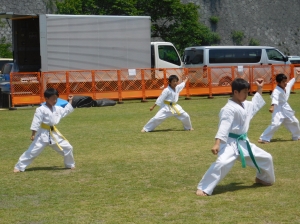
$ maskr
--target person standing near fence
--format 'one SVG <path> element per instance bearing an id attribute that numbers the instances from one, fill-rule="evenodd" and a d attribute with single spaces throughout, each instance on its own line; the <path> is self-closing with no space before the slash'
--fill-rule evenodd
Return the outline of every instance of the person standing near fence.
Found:
<path id="1" fill-rule="evenodd" d="M 149 132 L 153 130 L 167 118 L 173 116 L 182 122 L 184 129 L 190 131 L 194 130 L 191 123 L 189 114 L 183 110 L 181 106 L 177 104 L 178 98 L 179 98 L 179 94 L 183 89 L 188 79 L 186 76 L 184 80 L 178 85 L 179 78 L 175 75 L 171 75 L 168 79 L 169 84 L 167 88 L 165 88 L 152 107 L 149 108 L 151 112 L 158 104 L 160 107 L 160 109 L 154 117 L 150 119 L 146 125 L 142 128 L 141 132 Z"/>
<path id="2" fill-rule="evenodd" d="M 277 74 L 276 79 L 277 85 L 273 91 L 271 97 L 272 101 L 271 103 L 271 107 L 269 108 L 269 112 L 272 113 L 272 117 L 271 124 L 267 128 L 261 135 L 258 142 L 264 144 L 269 143 L 272 137 L 278 128 L 283 124 L 292 134 L 292 140 L 296 141 L 300 139 L 300 130 L 299 123 L 298 119 L 294 116 L 295 113 L 290 106 L 288 102 L 289 94 L 290 96 L 291 89 L 295 82 L 295 78 L 292 78 L 288 83 L 286 74 Z"/>
<path id="3" fill-rule="evenodd" d="M 27 166 L 31 164 L 33 161 L 43 150 L 48 145 L 64 157 L 64 163 L 65 167 L 71 169 L 75 169 L 75 164 L 73 156 L 73 148 L 63 135 L 59 132 L 56 126 L 62 118 L 73 112 L 72 102 L 73 96 L 71 95 L 68 96 L 69 102 L 65 107 L 57 106 L 55 105 L 57 101 L 59 94 L 57 90 L 52 88 L 48 88 L 44 93 L 46 103 L 37 108 L 31 125 L 32 134 L 30 138 L 32 142 L 27 151 L 22 154 L 14 168 L 14 173 L 24 172 Z"/>
<path id="4" fill-rule="evenodd" d="M 215 143 L 211 150 L 214 155 L 218 155 L 216 162 L 214 162 L 206 172 L 197 187 L 196 195 L 201 196 L 207 196 L 212 194 L 215 187 L 228 173 L 237 159 L 242 162 L 242 167 L 250 166 L 257 169 L 255 181 L 256 183 L 268 186 L 272 185 L 275 181 L 275 179 L 272 156 L 254 144 L 250 143 L 247 134 L 249 128 L 250 122 L 254 115 L 258 112 L 260 108 L 264 106 L 265 102 L 261 95 L 262 93 L 263 79 L 256 79 L 257 93 L 253 96 L 252 101 L 246 101 L 250 85 L 245 79 L 237 78 L 232 83 L 232 92 L 233 96 L 221 110 L 219 116 L 219 127 L 215 139 Z"/>

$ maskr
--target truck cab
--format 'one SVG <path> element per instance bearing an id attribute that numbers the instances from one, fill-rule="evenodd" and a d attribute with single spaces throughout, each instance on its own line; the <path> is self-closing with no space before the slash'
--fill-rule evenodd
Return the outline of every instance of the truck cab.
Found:
<path id="1" fill-rule="evenodd" d="M 182 62 L 178 52 L 173 44 L 169 42 L 151 42 L 151 68 L 181 68 L 182 66 Z"/>

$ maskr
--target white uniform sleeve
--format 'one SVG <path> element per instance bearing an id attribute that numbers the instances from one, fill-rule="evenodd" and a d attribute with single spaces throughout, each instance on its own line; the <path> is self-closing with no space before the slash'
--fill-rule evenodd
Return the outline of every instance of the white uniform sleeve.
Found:
<path id="1" fill-rule="evenodd" d="M 34 117 L 32 122 L 31 127 L 30 129 L 36 131 L 38 131 L 43 120 L 43 114 L 41 109 L 39 108 L 37 108 L 35 112 Z"/>
<path id="2" fill-rule="evenodd" d="M 72 112 L 74 111 L 74 109 L 70 103 L 68 103 L 64 108 L 60 107 L 59 106 L 60 110 L 60 111 L 62 118 L 66 116 Z"/>
<path id="3" fill-rule="evenodd" d="M 272 101 L 271 104 L 278 105 L 279 103 L 279 96 L 280 92 L 275 88 L 272 93 L 271 97 Z"/>
<path id="4" fill-rule="evenodd" d="M 168 90 L 166 87 L 162 92 L 161 94 L 157 99 L 155 104 L 161 106 L 164 104 L 164 100 L 167 98 L 168 94 Z"/>
<path id="5" fill-rule="evenodd" d="M 254 116 L 265 104 L 265 102 L 261 94 L 257 93 L 253 96 L 252 100 L 253 108 L 252 112 L 252 116 Z"/>
<path id="6" fill-rule="evenodd" d="M 291 79 L 287 84 L 286 89 L 285 87 L 286 93 L 286 100 L 288 100 L 290 93 L 291 90 L 295 82 L 295 78 Z"/>
<path id="7" fill-rule="evenodd" d="M 229 135 L 234 118 L 234 111 L 232 110 L 222 108 L 219 115 L 220 118 L 218 131 L 215 137 L 216 138 L 220 139 L 223 143 L 226 143 Z"/>
<path id="8" fill-rule="evenodd" d="M 185 84 L 187 83 L 183 82 L 182 83 L 176 86 L 176 92 L 178 93 L 182 91 L 185 86 Z"/>

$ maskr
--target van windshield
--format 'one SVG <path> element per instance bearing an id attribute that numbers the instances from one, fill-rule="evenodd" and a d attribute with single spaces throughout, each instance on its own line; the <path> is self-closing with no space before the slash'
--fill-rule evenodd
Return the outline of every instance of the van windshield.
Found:
<path id="1" fill-rule="evenodd" d="M 274 49 L 266 49 L 267 55 L 269 60 L 280 61 L 281 61 L 285 62 L 285 58 L 281 53 Z"/>
<path id="2" fill-rule="evenodd" d="M 211 64 L 226 63 L 256 63 L 260 62 L 261 58 L 262 50 L 260 49 L 210 49 L 209 52 L 209 63 Z"/>
<path id="3" fill-rule="evenodd" d="M 191 50 L 185 50 L 184 54 L 183 59 L 184 64 L 203 64 L 203 49 L 193 49 Z"/>

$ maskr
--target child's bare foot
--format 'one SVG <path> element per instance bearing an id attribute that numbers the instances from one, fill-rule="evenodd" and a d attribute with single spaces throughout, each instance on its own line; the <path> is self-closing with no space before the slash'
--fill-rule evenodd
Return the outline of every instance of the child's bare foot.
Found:
<path id="1" fill-rule="evenodd" d="M 22 172 L 18 169 L 14 168 L 13 172 L 16 173 Z"/>
<path id="2" fill-rule="evenodd" d="M 141 131 L 142 133 L 146 132 L 143 128 Z"/>
<path id="3" fill-rule="evenodd" d="M 196 195 L 199 196 L 208 196 L 208 194 L 203 191 L 198 189 L 196 192 Z"/>
<path id="4" fill-rule="evenodd" d="M 191 129 L 187 129 L 187 131 L 194 131 L 194 129 L 192 127 Z"/>
<path id="5" fill-rule="evenodd" d="M 270 141 L 266 141 L 264 140 L 260 139 L 259 138 L 258 143 L 264 144 L 268 144 L 269 142 Z"/>
<path id="6" fill-rule="evenodd" d="M 75 170 L 75 166 L 74 166 L 69 169 L 74 170 Z"/>
<path id="7" fill-rule="evenodd" d="M 260 179 L 256 177 L 255 180 L 255 182 L 261 184 L 265 186 L 270 186 L 273 184 L 269 183 L 265 182 L 266 181 L 260 180 Z"/>

